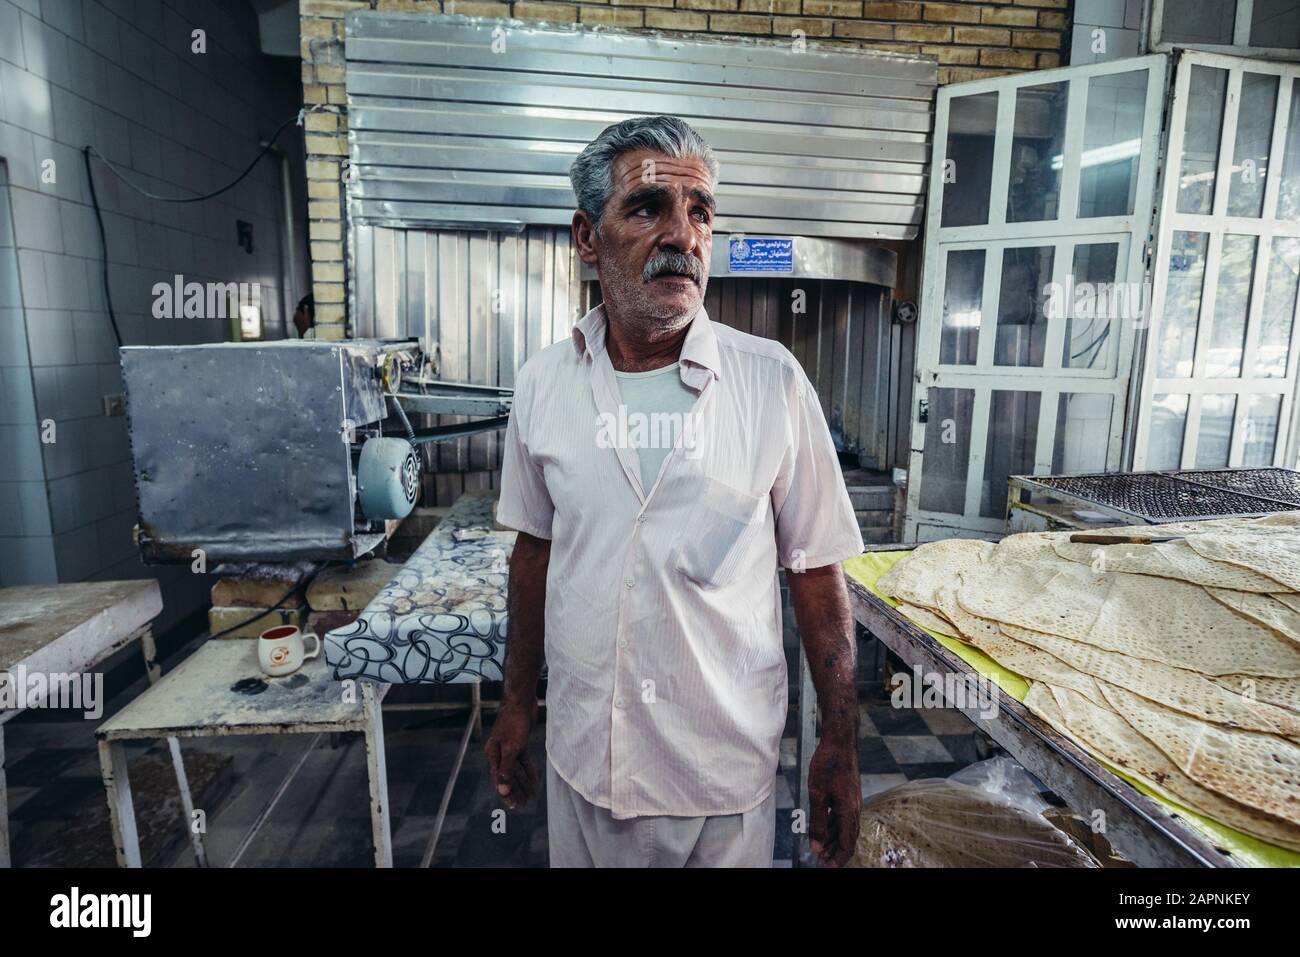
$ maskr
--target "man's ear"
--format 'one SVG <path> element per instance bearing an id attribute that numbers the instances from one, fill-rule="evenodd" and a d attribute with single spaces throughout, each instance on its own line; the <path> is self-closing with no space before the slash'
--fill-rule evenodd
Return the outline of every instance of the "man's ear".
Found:
<path id="1" fill-rule="evenodd" d="M 595 229 L 586 211 L 579 209 L 574 213 L 571 225 L 571 232 L 579 257 L 584 264 L 595 267 L 597 261 L 597 254 L 595 246 Z"/>

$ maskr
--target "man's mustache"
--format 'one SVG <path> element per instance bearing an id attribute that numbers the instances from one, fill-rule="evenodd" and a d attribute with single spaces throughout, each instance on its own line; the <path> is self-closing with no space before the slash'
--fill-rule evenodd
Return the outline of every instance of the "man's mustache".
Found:
<path id="1" fill-rule="evenodd" d="M 662 275 L 684 275 L 692 278 L 697 285 L 702 285 L 706 278 L 705 268 L 701 261 L 694 257 L 685 254 L 672 252 L 657 252 L 647 261 L 643 269 L 643 281 L 647 282 Z"/>

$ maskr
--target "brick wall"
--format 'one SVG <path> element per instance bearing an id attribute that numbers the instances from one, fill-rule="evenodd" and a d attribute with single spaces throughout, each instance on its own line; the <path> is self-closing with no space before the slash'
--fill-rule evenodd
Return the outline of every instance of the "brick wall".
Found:
<path id="1" fill-rule="evenodd" d="M 306 119 L 309 234 L 318 330 L 322 338 L 343 338 L 345 301 L 341 191 L 347 127 L 343 42 L 345 14 L 354 10 L 412 11 L 596 25 L 684 34 L 721 34 L 782 39 L 802 35 L 811 44 L 840 48 L 883 50 L 936 57 L 941 84 L 1061 65 L 1063 37 L 1067 30 L 1069 0 L 955 0 L 948 2 L 884 2 L 880 0 L 608 0 L 565 2 L 543 0 L 300 0 L 303 98 L 310 111 Z"/>

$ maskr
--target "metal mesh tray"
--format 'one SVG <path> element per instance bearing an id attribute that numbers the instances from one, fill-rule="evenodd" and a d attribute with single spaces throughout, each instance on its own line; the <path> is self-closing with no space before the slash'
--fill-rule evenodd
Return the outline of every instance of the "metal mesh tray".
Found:
<path id="1" fill-rule="evenodd" d="M 1238 515 L 1261 514 L 1300 508 L 1300 473 L 1284 469 L 1249 469 L 1177 472 L 1105 473 L 1068 476 L 1024 476 L 1018 478 L 1083 502 L 1114 508 L 1153 522 Z M 1272 497 L 1271 492 L 1286 493 L 1289 497 Z M 1252 481 L 1251 473 L 1264 473 Z"/>

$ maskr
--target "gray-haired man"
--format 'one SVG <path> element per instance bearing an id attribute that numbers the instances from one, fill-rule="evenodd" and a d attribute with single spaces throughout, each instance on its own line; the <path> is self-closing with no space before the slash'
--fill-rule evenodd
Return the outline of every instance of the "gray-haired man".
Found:
<path id="1" fill-rule="evenodd" d="M 717 164 L 709 147 L 683 120 L 662 116 L 632 119 L 608 128 L 577 157 L 570 174 L 578 202 L 571 229 L 580 258 L 597 269 L 604 302 L 577 323 L 571 338 L 539 352 L 520 370 L 506 442 L 498 520 L 520 531 L 510 564 L 510 623 L 504 699 L 487 747 L 493 778 L 508 807 L 520 807 L 536 792 L 537 774 L 524 750 L 536 716 L 536 688 L 544 653 L 547 664 L 548 831 L 552 866 L 769 866 L 772 860 L 778 756 L 787 703 L 777 564 L 788 568 L 793 602 L 818 694 L 824 730 L 810 769 L 812 846 L 832 865 L 846 862 L 856 841 L 860 800 L 856 750 L 855 650 L 849 604 L 838 561 L 862 551 L 862 543 L 821 408 L 801 367 L 781 345 L 712 323 L 703 308 L 714 222 Z"/>

